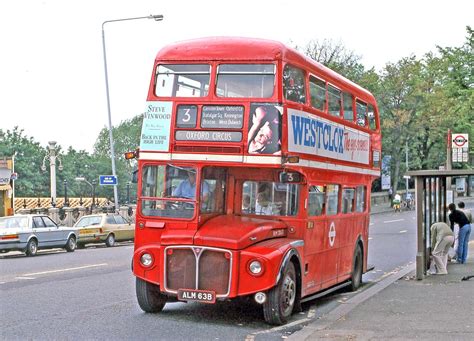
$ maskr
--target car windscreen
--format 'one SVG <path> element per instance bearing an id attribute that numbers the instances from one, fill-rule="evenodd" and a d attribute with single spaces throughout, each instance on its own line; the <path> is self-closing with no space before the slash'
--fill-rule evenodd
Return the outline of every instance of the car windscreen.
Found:
<path id="1" fill-rule="evenodd" d="M 4 218 L 0 218 L 0 228 L 11 228 L 28 227 L 28 218 L 26 217 L 2 217 Z"/>
<path id="2" fill-rule="evenodd" d="M 77 222 L 75 226 L 78 227 L 82 227 L 96 225 L 100 225 L 102 217 L 100 216 L 93 216 L 89 217 L 83 217 Z"/>

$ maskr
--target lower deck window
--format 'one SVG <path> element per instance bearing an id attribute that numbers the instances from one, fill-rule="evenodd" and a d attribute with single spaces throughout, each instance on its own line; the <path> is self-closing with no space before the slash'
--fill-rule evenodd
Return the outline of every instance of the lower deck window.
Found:
<path id="1" fill-rule="evenodd" d="M 267 182 L 247 181 L 243 183 L 242 194 L 243 192 L 242 206 L 241 210 L 243 214 L 252 214 L 272 216 L 292 216 L 296 215 L 299 195 L 299 184 L 292 184 L 272 182 Z"/>

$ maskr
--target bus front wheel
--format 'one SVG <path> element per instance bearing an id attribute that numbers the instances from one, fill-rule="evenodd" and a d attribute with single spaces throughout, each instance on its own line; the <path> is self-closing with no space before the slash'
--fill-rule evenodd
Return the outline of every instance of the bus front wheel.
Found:
<path id="1" fill-rule="evenodd" d="M 167 298 L 165 295 L 161 294 L 159 286 L 145 281 L 139 278 L 136 278 L 136 294 L 138 303 L 140 307 L 144 312 L 151 313 L 157 313 L 163 310 L 167 300 Z"/>
<path id="2" fill-rule="evenodd" d="M 264 317 L 266 322 L 272 325 L 281 325 L 287 322 L 293 311 L 295 304 L 297 292 L 296 277 L 295 268 L 291 260 L 286 266 L 282 276 L 278 284 L 268 292 L 268 296 L 263 305 Z"/>

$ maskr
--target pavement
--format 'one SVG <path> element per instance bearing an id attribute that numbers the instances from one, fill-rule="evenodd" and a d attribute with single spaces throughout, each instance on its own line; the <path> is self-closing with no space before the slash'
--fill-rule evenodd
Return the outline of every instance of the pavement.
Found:
<path id="1" fill-rule="evenodd" d="M 430 275 L 421 280 L 416 280 L 415 264 L 410 264 L 367 288 L 362 287 L 359 293 L 344 302 L 327 314 L 307 325 L 301 330 L 286 338 L 292 341 L 328 340 L 474 340 L 474 241 L 471 234 L 467 264 L 448 263 L 448 275 Z M 389 208 L 389 205 L 372 210 L 371 214 L 380 213 Z M 466 203 L 473 202 L 472 198 L 463 198 Z M 455 202 L 463 200 L 459 197 Z"/>

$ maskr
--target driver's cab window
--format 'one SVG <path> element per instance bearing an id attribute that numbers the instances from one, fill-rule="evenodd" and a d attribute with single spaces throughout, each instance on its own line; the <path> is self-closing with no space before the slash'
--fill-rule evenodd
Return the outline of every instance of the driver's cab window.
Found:
<path id="1" fill-rule="evenodd" d="M 143 167 L 142 178 L 142 214 L 148 216 L 155 216 L 190 219 L 194 216 L 194 212 L 196 199 L 196 189 L 197 169 L 194 167 L 187 167 L 171 164 L 166 165 L 148 165 Z M 208 192 L 208 188 L 204 188 L 204 192 Z"/>

